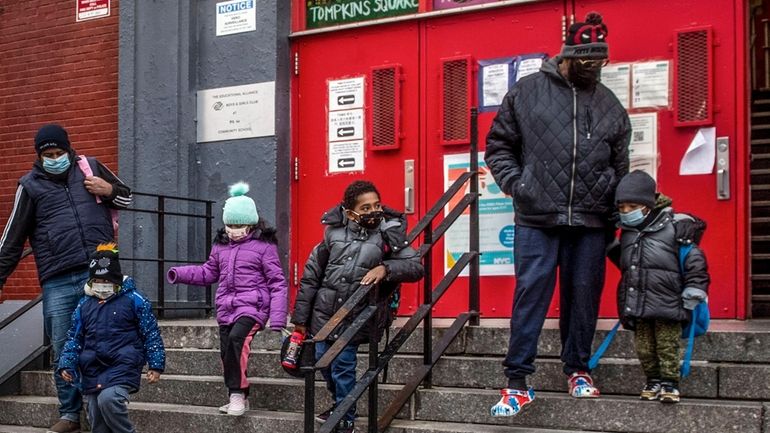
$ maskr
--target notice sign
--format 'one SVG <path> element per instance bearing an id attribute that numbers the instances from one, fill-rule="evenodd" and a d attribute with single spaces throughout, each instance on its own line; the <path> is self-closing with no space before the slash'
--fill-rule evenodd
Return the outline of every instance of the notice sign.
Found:
<path id="1" fill-rule="evenodd" d="M 308 0 L 304 2 L 306 6 L 306 25 L 308 29 L 389 17 L 418 12 L 419 0 Z"/>
<path id="2" fill-rule="evenodd" d="M 483 159 L 484 153 L 479 152 L 479 230 L 481 255 L 480 260 L 480 276 L 501 275 L 514 275 L 515 270 L 513 253 L 514 241 L 514 212 L 512 199 L 500 190 Z M 469 236 L 470 212 L 467 208 L 445 234 L 444 255 L 445 274 L 469 248 Z M 457 178 L 470 169 L 469 154 L 444 155 L 444 189 L 448 189 Z M 462 196 L 456 196 L 445 208 L 445 216 L 461 200 Z M 467 266 L 460 275 L 468 276 Z M 469 184 L 465 183 L 465 193 L 469 192 Z"/>
<path id="3" fill-rule="evenodd" d="M 256 30 L 256 9 L 254 0 L 246 0 L 242 1 L 229 1 L 216 4 L 216 36 L 228 35 Z"/>
<path id="4" fill-rule="evenodd" d="M 355 140 L 351 141 L 329 142 L 329 153 L 328 172 L 333 173 L 359 171 L 364 171 L 364 140 Z"/>
<path id="5" fill-rule="evenodd" d="M 110 16 L 110 0 L 76 0 L 76 22 L 106 17 Z"/>
<path id="6" fill-rule="evenodd" d="M 197 142 L 207 142 L 269 136 L 275 135 L 275 81 L 261 83 L 197 91 Z"/>
<path id="7" fill-rule="evenodd" d="M 630 98 L 631 78 L 630 74 L 631 68 L 629 64 L 622 64 L 618 65 L 608 65 L 603 68 L 601 72 L 601 82 L 614 93 L 624 108 L 628 109 L 630 106 Z"/>
<path id="8" fill-rule="evenodd" d="M 363 108 L 364 88 L 364 77 L 356 77 L 356 78 L 337 80 L 330 80 L 328 83 L 328 91 L 329 111 L 359 108 Z"/>
<path id="9" fill-rule="evenodd" d="M 328 133 L 328 142 L 338 141 L 363 139 L 363 109 L 356 109 L 352 110 L 329 112 Z"/>
<path id="10" fill-rule="evenodd" d="M 665 107 L 669 106 L 669 61 L 656 61 L 652 62 L 636 63 L 632 67 L 633 85 L 632 89 L 633 99 L 632 104 L 634 108 L 644 108 Z"/>
<path id="11" fill-rule="evenodd" d="M 629 147 L 630 170 L 641 170 L 646 172 L 655 179 L 657 179 L 657 165 L 658 160 L 657 139 L 658 135 L 657 118 L 657 113 L 642 113 L 638 114 L 629 114 L 632 130 L 632 135 Z"/>

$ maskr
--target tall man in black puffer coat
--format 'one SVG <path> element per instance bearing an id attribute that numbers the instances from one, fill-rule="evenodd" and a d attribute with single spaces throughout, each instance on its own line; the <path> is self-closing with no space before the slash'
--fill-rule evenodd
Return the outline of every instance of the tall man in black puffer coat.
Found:
<path id="1" fill-rule="evenodd" d="M 515 268 L 517 280 L 511 322 L 511 333 L 508 352 L 503 364 L 509 385 L 502 390 L 502 400 L 492 408 L 492 416 L 512 416 L 534 399 L 534 391 L 527 387 L 526 378 L 535 371 L 533 363 L 537 353 L 537 343 L 554 289 L 558 266 L 560 279 L 560 318 L 563 370 L 568 377 L 570 395 L 574 397 L 597 397 L 600 393 L 593 384 L 588 366 L 604 280 L 606 234 L 613 228 L 614 194 L 618 180 L 628 172 L 628 147 L 631 129 L 627 113 L 613 93 L 599 82 L 600 69 L 608 60 L 607 29 L 600 15 L 591 12 L 584 23 L 575 23 L 570 28 L 560 56 L 548 60 L 537 73 L 521 79 L 507 94 L 487 136 L 485 160 L 500 188 L 513 197 L 515 212 Z"/>

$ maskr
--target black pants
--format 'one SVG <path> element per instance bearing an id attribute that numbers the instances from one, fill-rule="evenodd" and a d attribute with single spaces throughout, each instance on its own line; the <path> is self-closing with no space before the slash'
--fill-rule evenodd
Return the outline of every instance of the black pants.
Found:
<path id="1" fill-rule="evenodd" d="M 247 368 L 251 342 L 255 333 L 259 330 L 259 326 L 255 319 L 248 317 L 240 317 L 233 324 L 227 325 L 220 325 L 220 349 L 223 366 L 225 383 L 230 393 L 241 392 L 248 396 L 249 386 L 247 375 Z"/>

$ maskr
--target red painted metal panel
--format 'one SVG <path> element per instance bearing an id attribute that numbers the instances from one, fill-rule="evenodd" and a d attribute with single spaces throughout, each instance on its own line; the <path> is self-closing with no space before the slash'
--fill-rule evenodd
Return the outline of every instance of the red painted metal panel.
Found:
<path id="1" fill-rule="evenodd" d="M 418 31 L 416 21 L 388 26 L 385 33 L 381 27 L 370 27 L 304 37 L 293 45 L 299 53 L 300 69 L 293 90 L 297 112 L 291 123 L 295 133 L 293 147 L 299 162 L 298 181 L 294 182 L 292 212 L 296 224 L 292 233 L 294 247 L 291 253 L 291 263 L 298 263 L 298 278 L 302 273 L 304 263 L 312 249 L 322 239 L 323 229 L 320 219 L 323 212 L 341 202 L 344 189 L 353 180 L 366 179 L 374 182 L 380 191 L 383 203 L 398 209 L 404 209 L 404 160 L 418 160 L 418 98 L 419 92 Z M 395 110 L 402 112 L 400 127 L 405 138 L 397 148 L 375 152 L 365 148 L 364 172 L 330 173 L 328 169 L 327 128 L 328 91 L 326 81 L 354 77 L 369 77 L 373 69 L 384 65 L 398 65 L 403 74 L 401 96 Z M 402 289 L 402 311 L 409 313 L 414 310 L 417 300 L 417 285 L 411 283 Z M 365 119 L 372 117 L 371 106 L 364 110 Z M 410 228 L 416 224 L 416 215 L 408 217 Z M 296 293 L 297 285 L 292 283 L 292 294 Z M 365 92 L 371 92 L 371 86 L 365 86 Z M 417 183 L 417 191 L 424 189 Z"/>

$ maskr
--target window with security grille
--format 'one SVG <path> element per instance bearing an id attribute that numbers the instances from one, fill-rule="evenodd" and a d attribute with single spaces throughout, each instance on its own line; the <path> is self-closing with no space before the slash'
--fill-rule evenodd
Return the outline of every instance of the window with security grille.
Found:
<path id="1" fill-rule="evenodd" d="M 675 126 L 690 126 L 710 124 L 713 120 L 712 56 L 711 29 L 707 28 L 677 31 L 675 38 L 676 42 L 675 112 L 676 116 L 675 121 Z"/>
<path id="2" fill-rule="evenodd" d="M 398 148 L 401 135 L 400 126 L 400 70 L 398 66 L 391 65 L 382 67 L 372 68 L 371 75 L 371 105 L 370 126 L 371 146 L 374 150 L 378 150 Z"/>
<path id="3" fill-rule="evenodd" d="M 441 124 L 441 144 L 447 145 L 468 143 L 470 139 L 470 118 L 469 114 L 471 94 L 470 58 L 465 58 L 444 60 L 442 66 L 442 100 L 441 107 L 442 111 Z"/>

